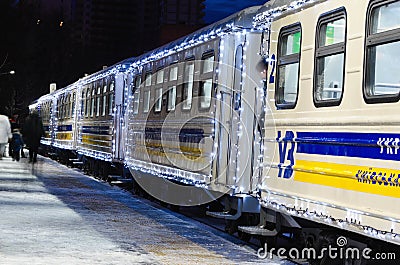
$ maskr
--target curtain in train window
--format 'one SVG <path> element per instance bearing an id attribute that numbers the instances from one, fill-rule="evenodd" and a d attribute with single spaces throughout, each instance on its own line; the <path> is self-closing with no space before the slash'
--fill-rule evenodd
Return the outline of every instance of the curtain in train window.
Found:
<path id="1" fill-rule="evenodd" d="M 297 100 L 299 81 L 299 65 L 300 59 L 301 37 L 301 29 L 300 24 L 295 24 L 293 25 L 287 26 L 281 29 L 278 42 L 277 75 L 275 98 L 276 105 L 280 108 L 294 108 L 296 104 Z"/>
<path id="2" fill-rule="evenodd" d="M 400 68 L 400 1 L 372 1 L 368 11 L 366 49 L 366 73 L 364 94 L 367 102 L 371 103 L 378 102 L 387 102 L 398 101 L 400 89 L 400 77 L 399 79 Z"/>
<path id="3" fill-rule="evenodd" d="M 320 17 L 317 28 L 317 34 L 315 67 L 314 92 L 314 101 L 317 106 L 330 106 L 339 105 L 342 97 L 344 85 L 344 72 L 345 58 L 346 36 L 346 15 L 344 9 L 341 8 Z"/>

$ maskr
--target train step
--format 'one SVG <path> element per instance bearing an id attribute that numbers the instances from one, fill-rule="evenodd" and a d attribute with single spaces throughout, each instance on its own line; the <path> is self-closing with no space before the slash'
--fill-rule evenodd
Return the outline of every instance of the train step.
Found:
<path id="1" fill-rule="evenodd" d="M 124 185 L 128 185 L 132 183 L 132 179 L 120 179 L 118 180 L 110 181 L 110 184 L 113 185 L 118 185 L 116 186 Z"/>
<path id="2" fill-rule="evenodd" d="M 233 220 L 238 219 L 234 216 L 236 215 L 229 214 L 228 212 L 214 212 L 208 211 L 207 210 L 206 215 L 216 218 L 231 220 Z"/>
<path id="3" fill-rule="evenodd" d="M 108 182 L 112 185 L 123 186 L 132 184 L 132 181 L 134 181 L 130 178 L 124 178 L 118 175 L 108 175 Z"/>
<path id="4" fill-rule="evenodd" d="M 114 181 L 116 181 L 120 179 L 121 179 L 123 178 L 119 175 L 108 175 L 107 181 L 108 179 L 109 182 Z"/>
<path id="5" fill-rule="evenodd" d="M 259 235 L 269 237 L 273 237 L 277 235 L 278 233 L 275 229 L 273 230 L 269 230 L 259 226 L 240 226 L 239 225 L 238 230 L 248 234 L 255 235 Z"/>

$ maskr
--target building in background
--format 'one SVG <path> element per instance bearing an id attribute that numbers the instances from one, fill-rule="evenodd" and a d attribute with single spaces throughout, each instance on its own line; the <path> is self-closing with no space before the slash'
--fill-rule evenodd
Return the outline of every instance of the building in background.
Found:
<path id="1" fill-rule="evenodd" d="M 204 0 L 163 0 L 161 8 L 162 12 L 161 19 L 160 44 L 165 44 L 188 34 L 204 26 L 203 18 L 205 14 L 204 11 L 205 7 Z"/>
<path id="2" fill-rule="evenodd" d="M 35 98 L 48 92 L 49 84 L 56 82 L 58 87 L 63 87 L 79 79 L 87 73 L 89 74 L 116 63 L 121 60 L 138 55 L 197 30 L 204 25 L 203 21 L 205 5 L 203 0 L 28 0 L 20 1 L 0 1 L 0 30 L 2 34 L 2 40 L 0 44 L 0 62 L 6 61 L 4 66 L 16 71 L 15 77 L 0 78 L 0 92 L 9 91 L 11 83 L 21 99 L 16 100 L 17 96 L 10 95 L 13 99 L 9 105 L 17 101 L 26 106 Z"/>

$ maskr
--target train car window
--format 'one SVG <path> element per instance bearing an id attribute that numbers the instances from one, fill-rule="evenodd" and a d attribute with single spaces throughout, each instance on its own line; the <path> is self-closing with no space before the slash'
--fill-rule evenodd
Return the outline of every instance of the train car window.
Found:
<path id="1" fill-rule="evenodd" d="M 160 112 L 162 108 L 162 85 L 164 82 L 164 72 L 166 72 L 162 69 L 157 72 L 156 77 L 155 97 L 154 113 L 155 112 Z M 147 101 L 146 103 L 147 97 L 144 102 L 145 102 L 145 109 L 147 106 Z M 148 82 L 151 86 L 151 81 Z"/>
<path id="2" fill-rule="evenodd" d="M 61 97 L 58 101 L 57 107 L 58 111 L 58 119 L 62 119 L 62 100 Z"/>
<path id="3" fill-rule="evenodd" d="M 296 106 L 298 96 L 299 80 L 299 68 L 301 45 L 301 25 L 297 23 L 282 28 L 279 35 L 278 46 L 278 56 L 277 60 L 278 64 L 277 69 L 277 81 L 275 90 L 275 100 L 276 106 L 280 109 L 290 109 Z"/>
<path id="4" fill-rule="evenodd" d="M 208 109 L 211 105 L 213 82 L 212 74 L 214 70 L 214 61 L 215 57 L 213 53 L 207 52 L 202 58 L 201 79 L 203 80 L 200 82 L 199 93 L 199 108 L 202 109 Z"/>
<path id="5" fill-rule="evenodd" d="M 106 82 L 103 88 L 103 97 L 102 95 L 103 99 L 102 106 L 102 111 L 101 115 L 104 116 L 106 115 L 107 105 L 107 85 Z"/>
<path id="6" fill-rule="evenodd" d="M 162 87 L 158 88 L 155 91 L 156 94 L 155 97 L 156 98 L 155 107 L 154 111 L 156 112 L 160 112 L 162 108 Z"/>
<path id="7" fill-rule="evenodd" d="M 135 82 L 135 88 L 138 89 L 140 88 L 141 82 L 141 77 L 139 76 L 137 76 Z"/>
<path id="8" fill-rule="evenodd" d="M 203 109 L 209 108 L 211 104 L 212 88 L 212 79 L 208 79 L 202 82 L 201 83 L 199 94 L 200 100 L 200 108 Z"/>
<path id="9" fill-rule="evenodd" d="M 114 86 L 114 82 L 111 82 L 109 85 L 109 96 L 108 109 L 109 107 L 108 112 L 108 114 L 111 115 L 113 114 L 114 104 L 114 92 L 113 94 Z"/>
<path id="10" fill-rule="evenodd" d="M 60 107 L 59 102 L 61 101 L 57 100 L 56 112 L 57 112 L 55 116 L 57 117 L 58 120 L 60 117 Z"/>
<path id="11" fill-rule="evenodd" d="M 67 106 L 66 104 L 67 108 L 67 112 L 66 114 L 67 118 L 70 118 L 71 104 L 71 94 L 69 94 L 67 100 Z"/>
<path id="12" fill-rule="evenodd" d="M 150 91 L 148 90 L 144 92 L 144 102 L 143 111 L 144 113 L 148 113 L 150 108 Z"/>
<path id="13" fill-rule="evenodd" d="M 133 114 L 138 114 L 139 110 L 140 95 L 140 91 L 141 90 L 137 89 L 134 94 L 133 103 Z"/>
<path id="14" fill-rule="evenodd" d="M 72 98 L 72 104 L 71 117 L 74 117 L 75 115 L 76 98 L 76 94 L 74 91 Z"/>
<path id="15" fill-rule="evenodd" d="M 64 119 L 65 117 L 66 104 L 65 101 L 66 103 L 66 98 L 64 95 L 61 99 L 61 119 Z"/>
<path id="16" fill-rule="evenodd" d="M 94 116 L 95 108 L 95 96 L 96 92 L 95 87 L 93 87 L 91 97 L 91 103 L 90 116 L 92 117 Z"/>
<path id="17" fill-rule="evenodd" d="M 80 109 L 81 116 L 84 116 L 85 114 L 85 96 L 86 94 L 85 87 L 82 92 L 81 101 L 81 111 Z"/>
<path id="18" fill-rule="evenodd" d="M 178 66 L 174 66 L 170 68 L 169 79 L 169 81 L 173 81 L 177 80 L 178 76 Z"/>
<path id="19" fill-rule="evenodd" d="M 69 96 L 65 96 L 64 100 L 65 99 L 64 107 L 65 109 L 64 112 L 64 118 L 68 118 L 69 116 L 69 108 L 70 96 L 68 95 Z"/>
<path id="20" fill-rule="evenodd" d="M 184 80 L 183 89 L 183 91 L 182 96 L 183 94 L 182 102 L 183 100 L 182 109 L 185 110 L 190 110 L 192 106 L 192 100 L 193 94 L 192 96 L 193 91 L 194 71 L 194 61 L 190 61 L 185 63 Z"/>
<path id="21" fill-rule="evenodd" d="M 167 95 L 168 97 L 167 102 L 168 100 L 167 110 L 170 111 L 175 110 L 176 102 L 176 86 L 173 86 L 168 88 L 168 93 Z"/>
<path id="22" fill-rule="evenodd" d="M 163 83 L 164 79 L 164 70 L 160 70 L 157 72 L 156 83 L 159 84 Z M 150 80 L 150 81 L 148 81 L 147 80 L 146 78 L 146 82 L 146 86 L 148 86 L 148 82 L 149 82 L 150 82 L 151 85 L 151 82 L 151 76 L 149 80 Z"/>
<path id="23" fill-rule="evenodd" d="M 90 107 L 90 102 L 91 88 L 89 88 L 87 92 L 86 101 L 85 116 L 88 117 L 89 117 Z"/>
<path id="24" fill-rule="evenodd" d="M 58 101 L 57 99 L 57 115 L 58 119 L 61 119 L 62 117 L 62 102 L 60 98 Z"/>
<path id="25" fill-rule="evenodd" d="M 214 55 L 210 56 L 209 56 L 203 59 L 203 64 L 202 73 L 205 73 L 212 72 L 214 67 Z"/>
<path id="26" fill-rule="evenodd" d="M 171 82 L 175 83 L 173 86 L 169 86 L 168 88 L 167 99 L 167 111 L 171 111 L 175 110 L 176 102 L 176 82 L 172 82 L 175 81 L 178 79 L 178 66 L 176 65 L 170 67 L 169 76 L 169 82 Z"/>
<path id="27" fill-rule="evenodd" d="M 145 84 L 146 88 L 147 86 L 151 86 L 152 75 L 151 73 L 147 73 L 145 77 Z"/>
<path id="28" fill-rule="evenodd" d="M 101 86 L 98 86 L 97 93 L 97 98 L 96 96 L 97 101 L 96 108 L 96 115 L 97 117 L 100 116 L 101 100 Z"/>
<path id="29" fill-rule="evenodd" d="M 367 13 L 367 30 L 365 56 L 364 91 L 364 98 L 367 103 L 373 103 L 396 102 L 400 100 L 400 80 L 398 76 L 400 69 L 400 18 L 398 14 L 400 13 L 400 1 L 379 1 L 375 0 L 370 2 Z"/>
<path id="30" fill-rule="evenodd" d="M 317 107 L 330 106 L 336 106 L 340 104 L 342 98 L 344 85 L 344 73 L 346 41 L 346 13 L 343 7 L 323 15 L 319 19 L 317 26 L 316 46 L 315 67 L 314 90 L 314 102 Z"/>

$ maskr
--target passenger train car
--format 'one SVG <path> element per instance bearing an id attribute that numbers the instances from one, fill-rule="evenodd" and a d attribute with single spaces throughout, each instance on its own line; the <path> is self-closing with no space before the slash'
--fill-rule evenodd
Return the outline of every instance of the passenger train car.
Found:
<path id="1" fill-rule="evenodd" d="M 400 166 L 399 140 L 400 135 L 398 114 L 400 85 L 397 75 L 399 68 L 400 21 L 397 14 L 400 10 L 400 1 L 351 1 L 333 0 L 329 1 L 277 1 L 266 4 L 266 9 L 255 17 L 256 27 L 262 27 L 269 34 L 269 52 L 263 55 L 269 60 L 267 84 L 267 103 L 268 111 L 265 120 L 266 135 L 264 141 L 274 143 L 273 152 L 266 151 L 264 162 L 273 157 L 269 163 L 264 164 L 263 177 L 259 183 L 260 202 L 264 209 L 271 209 L 285 216 L 295 216 L 388 241 L 400 245 L 400 192 L 399 188 Z"/>
<path id="2" fill-rule="evenodd" d="M 39 110 L 46 130 L 42 143 L 69 160 L 74 154 L 89 169 L 106 178 L 111 166 L 129 169 L 134 181 L 156 198 L 169 203 L 186 206 L 220 201 L 223 211 L 208 210 L 207 215 L 226 219 L 228 233 L 238 232 L 241 237 L 275 238 L 289 233 L 306 246 L 318 247 L 333 243 L 341 236 L 351 238 L 359 248 L 388 243 L 400 246 L 399 180 L 400 176 L 399 121 L 395 110 L 399 108 L 400 83 L 397 78 L 400 36 L 400 0 L 361 0 L 357 1 L 335 0 L 271 0 L 263 6 L 249 8 L 187 36 L 138 57 L 128 59 L 79 80 L 67 87 L 38 99 L 30 108 Z"/>

